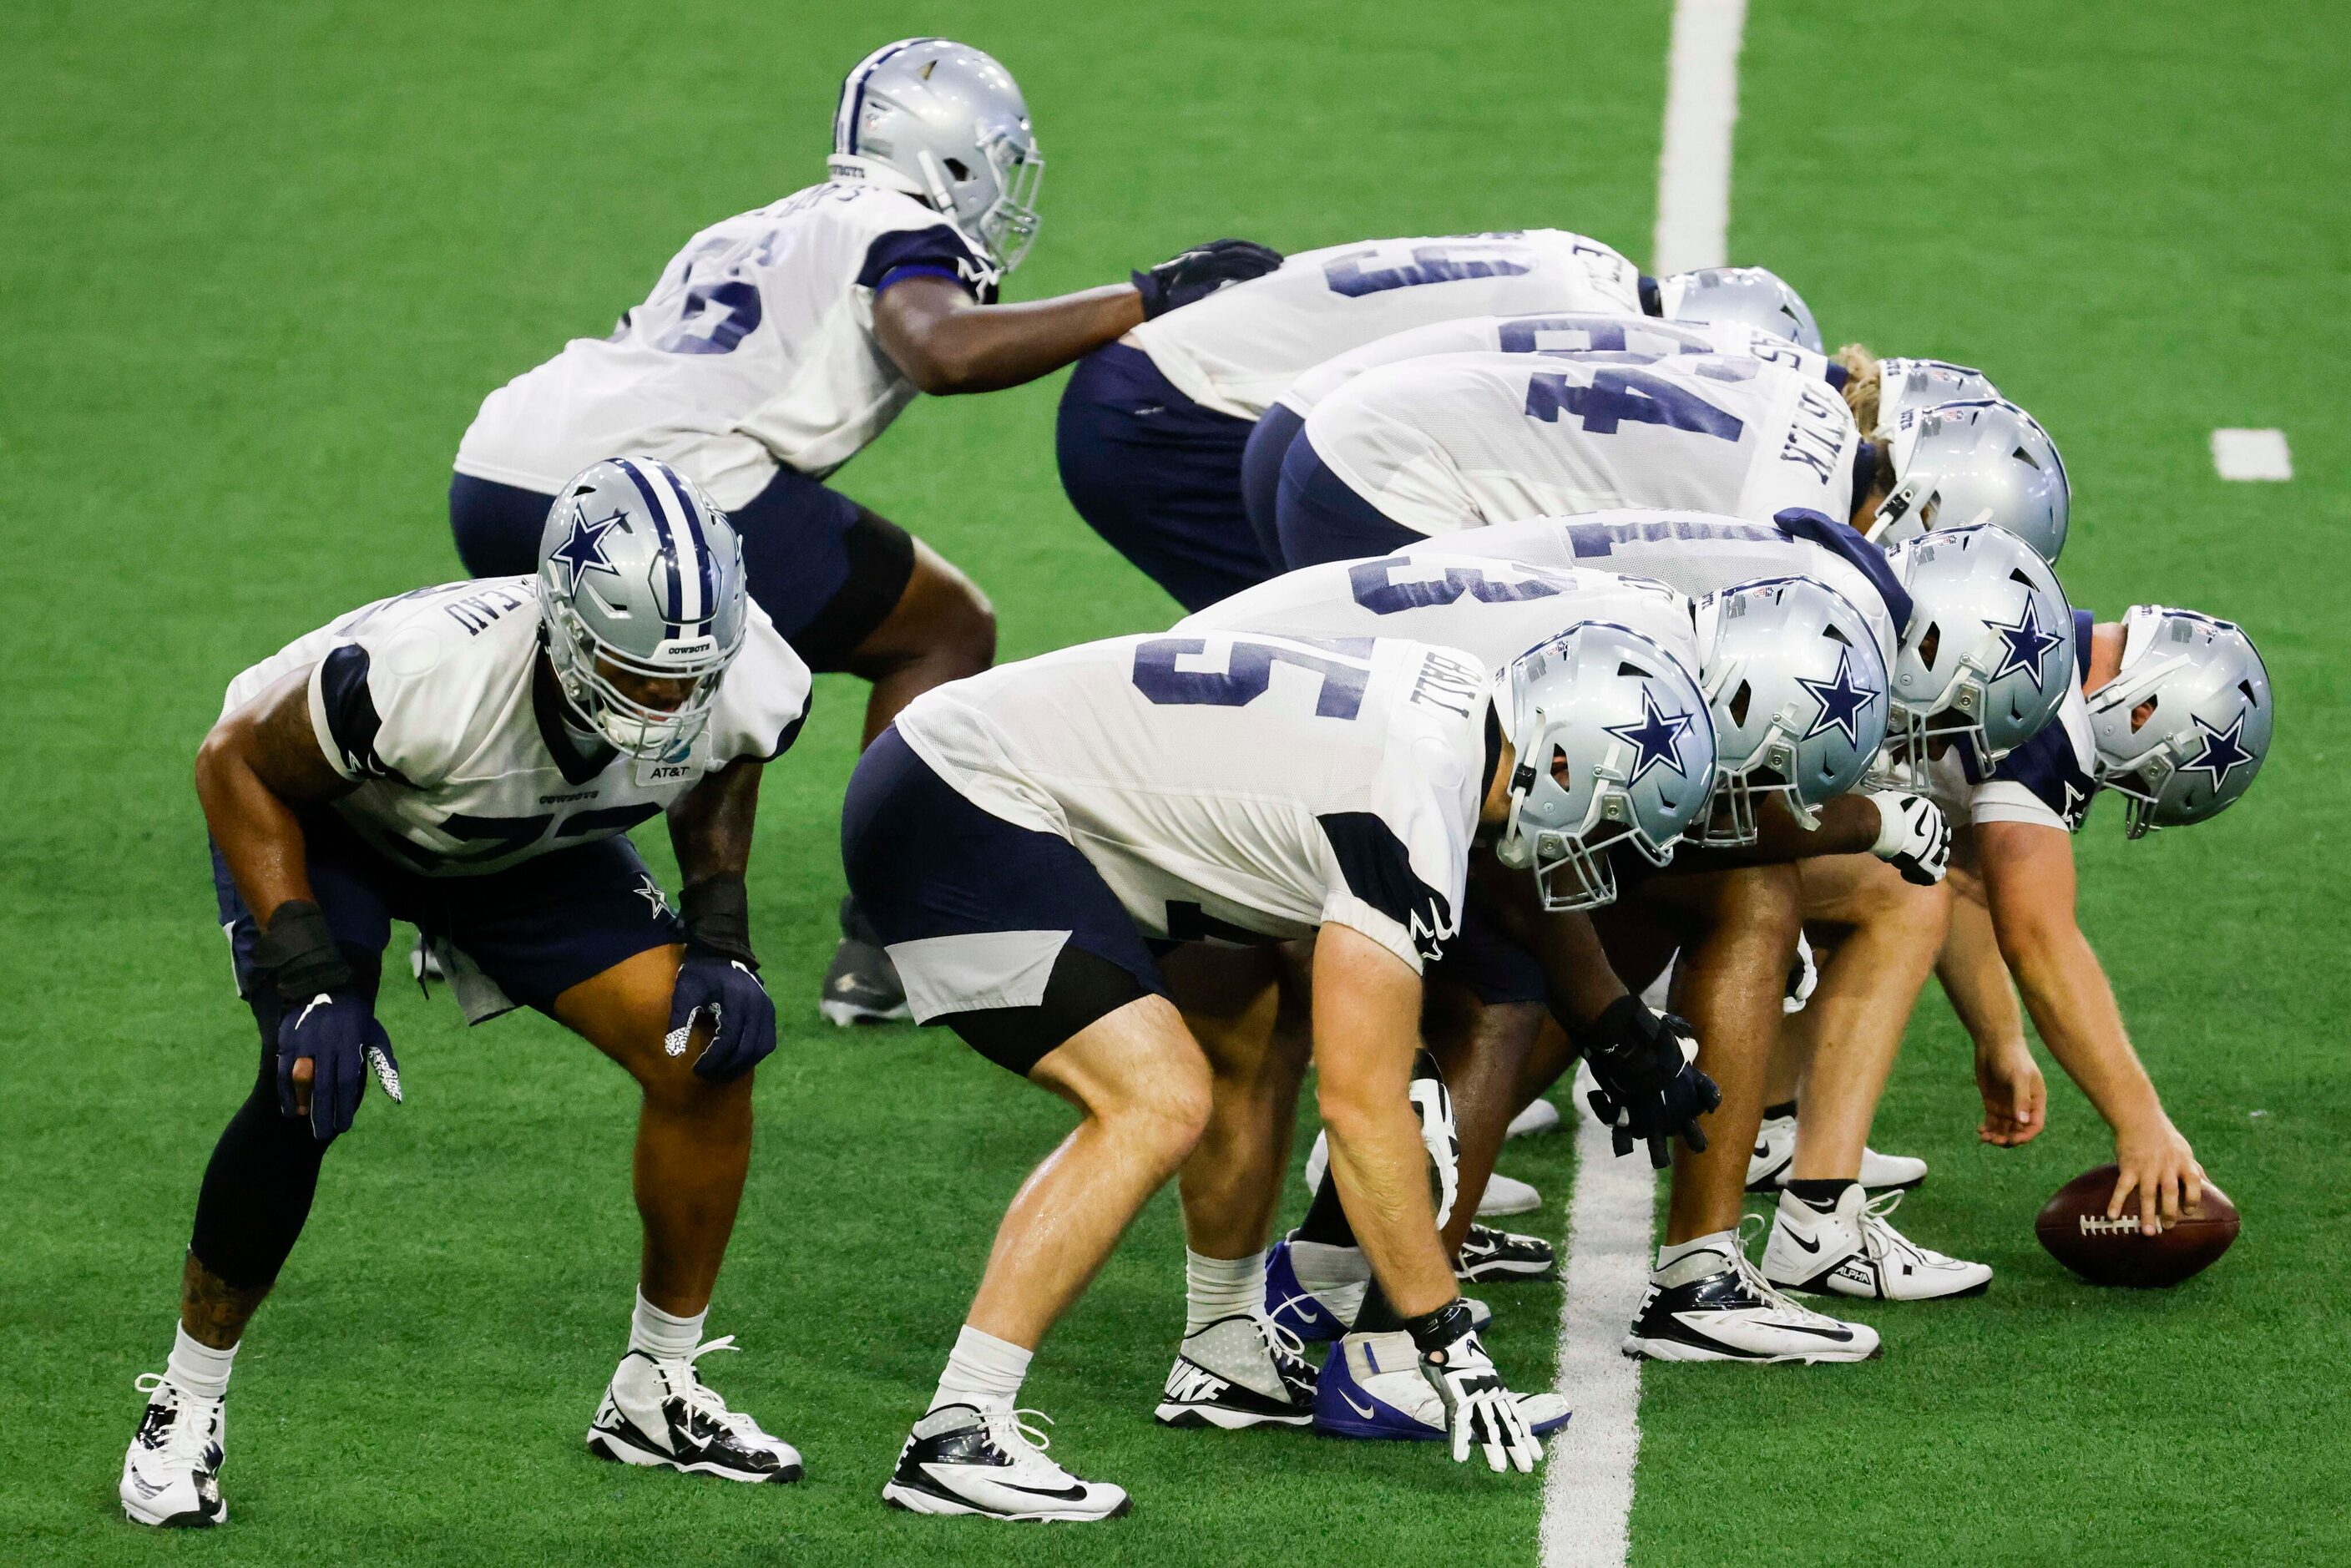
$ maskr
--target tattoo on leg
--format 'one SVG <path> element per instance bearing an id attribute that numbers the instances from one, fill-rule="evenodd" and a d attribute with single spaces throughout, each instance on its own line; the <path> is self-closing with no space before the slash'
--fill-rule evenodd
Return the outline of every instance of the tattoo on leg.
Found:
<path id="1" fill-rule="evenodd" d="M 246 1324 L 272 1288 L 269 1284 L 243 1288 L 233 1286 L 210 1271 L 191 1251 L 186 1257 L 183 1270 L 181 1322 L 192 1338 L 212 1349 L 227 1349 L 236 1344 Z"/>

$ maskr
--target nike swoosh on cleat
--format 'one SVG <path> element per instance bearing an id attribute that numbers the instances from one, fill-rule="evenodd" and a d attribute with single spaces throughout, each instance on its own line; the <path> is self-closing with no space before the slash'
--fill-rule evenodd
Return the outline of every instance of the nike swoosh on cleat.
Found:
<path id="1" fill-rule="evenodd" d="M 1083 1486 L 1073 1486 L 1064 1489 L 1030 1488 L 999 1480 L 994 1483 L 1004 1490 L 1039 1497 L 1060 1500 L 1076 1501 L 1084 1500 L 1088 1494 Z"/>
<path id="2" fill-rule="evenodd" d="M 1360 1416 L 1367 1419 L 1374 1418 L 1376 1406 L 1357 1404 L 1350 1394 L 1342 1389 L 1342 1396 L 1345 1403 Z"/>
<path id="3" fill-rule="evenodd" d="M 1821 1244 L 1816 1241 L 1807 1240 L 1792 1229 L 1785 1233 L 1791 1241 L 1799 1248 L 1810 1253 L 1817 1254 L 1821 1249 Z"/>

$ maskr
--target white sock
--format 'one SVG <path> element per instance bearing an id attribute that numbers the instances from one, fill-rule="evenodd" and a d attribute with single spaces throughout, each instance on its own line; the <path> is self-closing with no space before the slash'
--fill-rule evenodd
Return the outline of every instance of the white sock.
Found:
<path id="1" fill-rule="evenodd" d="M 1741 1249 L 1737 1230 L 1724 1230 L 1695 1238 L 1684 1243 L 1661 1245 L 1656 1255 L 1656 1271 L 1662 1272 L 1686 1257 L 1701 1250 L 1708 1250 L 1721 1254 L 1727 1260 L 1739 1255 Z"/>
<path id="2" fill-rule="evenodd" d="M 1186 1337 L 1219 1320 L 1237 1315 L 1248 1315 L 1261 1309 L 1265 1295 L 1264 1281 L 1265 1253 L 1260 1251 L 1240 1259 L 1222 1260 L 1204 1256 L 1186 1249 Z"/>
<path id="3" fill-rule="evenodd" d="M 691 1356 L 700 1343 L 707 1311 L 686 1317 L 673 1315 L 651 1304 L 639 1291 L 632 1319 L 629 1347 L 632 1351 L 642 1351 L 658 1360 L 682 1360 Z"/>
<path id="4" fill-rule="evenodd" d="M 1034 1353 L 967 1325 L 962 1327 L 929 1408 L 934 1411 L 946 1405 L 964 1404 L 983 1409 L 1008 1407 L 1019 1391 Z"/>
<path id="5" fill-rule="evenodd" d="M 207 1400 L 224 1399 L 237 1346 L 214 1350 L 191 1337 L 183 1326 L 175 1329 L 175 1343 L 167 1363 L 167 1379 L 187 1394 Z"/>

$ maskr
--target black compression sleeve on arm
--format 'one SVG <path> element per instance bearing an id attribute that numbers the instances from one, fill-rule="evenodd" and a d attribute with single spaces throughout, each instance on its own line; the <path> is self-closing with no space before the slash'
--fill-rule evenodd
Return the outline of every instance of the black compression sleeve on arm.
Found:
<path id="1" fill-rule="evenodd" d="M 758 966 L 748 943 L 747 892 L 743 876 L 722 873 L 686 886 L 681 896 L 681 914 L 690 946 L 740 963 L 756 971 Z"/>

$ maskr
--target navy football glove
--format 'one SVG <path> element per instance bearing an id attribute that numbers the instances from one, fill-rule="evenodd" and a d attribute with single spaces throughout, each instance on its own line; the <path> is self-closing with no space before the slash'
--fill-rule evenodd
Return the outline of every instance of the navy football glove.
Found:
<path id="1" fill-rule="evenodd" d="M 1670 1164 L 1672 1139 L 1678 1134 L 1695 1153 L 1708 1146 L 1698 1119 L 1720 1105 L 1720 1093 L 1712 1080 L 1695 1067 L 1696 1041 L 1687 1023 L 1674 1015 L 1654 1013 L 1631 995 L 1617 998 L 1584 1035 L 1584 1054 L 1598 1085 L 1587 1097 L 1596 1116 L 1611 1129 L 1615 1155 L 1628 1155 L 1636 1140 L 1647 1142 L 1653 1166 L 1662 1169 Z"/>
<path id="2" fill-rule="evenodd" d="M 290 1118 L 299 1114 L 293 1070 L 300 1059 L 312 1061 L 309 1120 L 314 1137 L 323 1145 L 351 1127 L 369 1071 L 372 1070 L 393 1103 L 402 1100 L 398 1070 L 388 1035 L 368 1001 L 351 988 L 351 974 L 319 907 L 306 901 L 288 901 L 278 906 L 256 947 L 255 958 L 285 1003 L 276 1034 L 276 1054 L 282 1113 Z"/>
<path id="3" fill-rule="evenodd" d="M 1280 252 L 1254 243 L 1234 238 L 1223 238 L 1195 246 L 1155 267 L 1131 274 L 1134 284 L 1140 293 L 1145 319 L 1152 319 L 1167 311 L 1198 301 L 1226 287 L 1273 272 L 1284 260 Z"/>
<path id="4" fill-rule="evenodd" d="M 691 1067 L 695 1074 L 715 1082 L 728 1082 L 748 1071 L 776 1049 L 777 1032 L 773 1002 L 757 975 L 758 964 L 747 945 L 747 903 L 742 877 L 720 875 L 687 887 L 681 899 L 688 947 L 675 986 L 664 1049 L 674 1057 L 687 1051 L 696 1017 L 707 1010 L 711 1039 Z"/>

